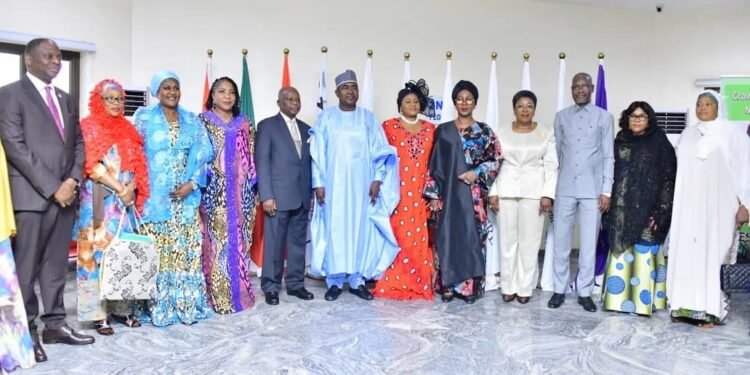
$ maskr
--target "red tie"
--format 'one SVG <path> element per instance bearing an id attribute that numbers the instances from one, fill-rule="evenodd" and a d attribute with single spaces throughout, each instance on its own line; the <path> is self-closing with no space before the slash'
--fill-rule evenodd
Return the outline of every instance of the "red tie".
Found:
<path id="1" fill-rule="evenodd" d="M 56 124 L 60 134 L 64 140 L 64 128 L 61 120 L 59 114 L 58 109 L 53 99 L 51 92 L 52 86 L 45 86 L 47 106 Z"/>

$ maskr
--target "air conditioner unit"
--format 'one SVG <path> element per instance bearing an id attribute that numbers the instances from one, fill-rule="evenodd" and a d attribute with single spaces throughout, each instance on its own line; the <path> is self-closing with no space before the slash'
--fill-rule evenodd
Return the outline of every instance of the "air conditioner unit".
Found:
<path id="1" fill-rule="evenodd" d="M 675 145 L 680 136 L 680 135 L 687 125 L 688 117 L 688 109 L 658 109 L 655 110 L 657 118 L 657 125 L 666 133 L 668 138 L 673 145 Z"/>
<path id="2" fill-rule="evenodd" d="M 138 108 L 148 106 L 150 97 L 149 93 L 147 88 L 141 87 L 124 87 L 126 97 L 125 108 L 125 116 L 130 118 L 135 113 Z"/>

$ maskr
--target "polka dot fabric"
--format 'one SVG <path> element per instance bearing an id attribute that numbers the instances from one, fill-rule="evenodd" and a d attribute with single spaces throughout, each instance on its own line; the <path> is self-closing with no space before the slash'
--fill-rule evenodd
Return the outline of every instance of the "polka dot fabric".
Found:
<path id="1" fill-rule="evenodd" d="M 405 300 L 422 299 L 433 300 L 433 292 L 431 286 L 433 275 L 433 254 L 428 242 L 427 222 L 429 215 L 427 202 L 423 197 L 423 190 L 428 176 L 428 162 L 432 147 L 435 126 L 428 122 L 420 120 L 421 129 L 415 133 L 410 132 L 403 127 L 398 118 L 385 121 L 383 127 L 389 143 L 397 149 L 400 171 L 400 202 L 391 217 L 391 223 L 400 251 L 392 264 L 377 283 L 374 292 L 375 297 Z"/>

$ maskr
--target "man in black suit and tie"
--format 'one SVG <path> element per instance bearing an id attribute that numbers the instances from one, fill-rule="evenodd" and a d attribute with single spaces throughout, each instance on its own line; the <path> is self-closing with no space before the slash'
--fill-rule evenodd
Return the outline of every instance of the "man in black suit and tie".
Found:
<path id="1" fill-rule="evenodd" d="M 61 70 L 61 53 L 55 42 L 49 39 L 34 39 L 25 46 L 24 57 L 27 72 L 20 80 L 0 88 L 0 138 L 7 155 L 11 194 L 18 231 L 13 247 L 19 282 L 28 319 L 28 326 L 34 342 L 34 352 L 37 362 L 46 361 L 47 357 L 38 340 L 36 320 L 40 307 L 33 287 L 38 277 L 44 310 L 41 319 L 45 326 L 41 336 L 44 344 L 61 343 L 81 345 L 94 343 L 93 337 L 77 333 L 68 326 L 65 320 L 66 314 L 63 299 L 67 268 L 67 256 L 77 209 L 77 187 L 83 176 L 84 148 L 77 107 L 73 97 L 50 84 Z"/>
<path id="2" fill-rule="evenodd" d="M 259 122 L 255 148 L 255 161 L 258 179 L 259 194 L 265 214 L 264 221 L 264 246 L 261 288 L 265 294 L 266 304 L 278 305 L 284 266 L 284 252 L 287 251 L 287 273 L 286 278 L 287 294 L 305 300 L 312 300 L 315 296 L 304 288 L 305 264 L 305 252 L 308 218 L 312 198 L 311 177 L 311 161 L 308 140 L 310 127 L 301 120 L 295 119 L 301 108 L 300 95 L 294 87 L 286 87 L 279 91 L 277 103 L 281 113 Z"/>

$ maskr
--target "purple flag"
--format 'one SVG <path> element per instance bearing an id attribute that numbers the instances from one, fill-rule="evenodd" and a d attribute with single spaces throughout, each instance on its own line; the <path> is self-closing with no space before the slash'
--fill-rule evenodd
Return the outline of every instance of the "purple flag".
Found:
<path id="1" fill-rule="evenodd" d="M 607 98 L 605 80 L 605 76 L 604 67 L 601 61 L 598 68 L 597 79 L 595 97 L 595 105 L 607 111 Z"/>
<path id="2" fill-rule="evenodd" d="M 595 273 L 596 276 L 603 275 L 605 271 L 609 249 L 609 244 L 607 232 L 602 224 L 597 243 Z M 597 79 L 595 97 L 595 105 L 600 108 L 606 111 L 607 109 L 607 101 L 604 66 L 602 61 L 600 59 L 597 75 Z"/>

